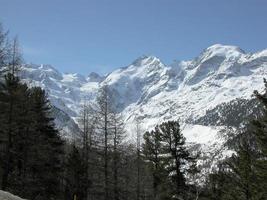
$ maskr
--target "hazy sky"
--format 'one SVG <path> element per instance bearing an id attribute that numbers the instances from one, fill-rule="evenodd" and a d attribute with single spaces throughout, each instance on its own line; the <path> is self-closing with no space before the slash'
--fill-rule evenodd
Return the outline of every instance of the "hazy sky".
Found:
<path id="1" fill-rule="evenodd" d="M 160 58 L 163 62 L 168 64 L 175 60 L 182 60 L 191 59 L 198 55 L 203 49 L 215 43 L 236 45 L 248 52 L 252 52 L 267 48 L 267 0 L 0 0 L 0 20 L 6 29 L 9 29 L 12 35 L 18 34 L 26 62 L 51 64 L 62 72 L 78 72 L 84 74 L 94 71 L 101 73 L 109 72 L 116 68 L 128 65 L 135 59 L 142 55 L 154 55 Z"/>

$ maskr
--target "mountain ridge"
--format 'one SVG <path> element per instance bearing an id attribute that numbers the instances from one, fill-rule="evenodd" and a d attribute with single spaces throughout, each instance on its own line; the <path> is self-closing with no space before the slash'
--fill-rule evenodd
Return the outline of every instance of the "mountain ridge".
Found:
<path id="1" fill-rule="evenodd" d="M 76 122 L 78 117 L 80 104 L 85 100 L 90 101 L 94 101 L 98 90 L 102 85 L 106 84 L 116 92 L 116 106 L 124 118 L 129 138 L 133 140 L 135 132 L 134 124 L 137 117 L 141 120 L 141 125 L 144 131 L 152 128 L 157 124 L 163 121 L 170 120 L 180 120 L 184 127 L 191 126 L 187 122 L 195 118 L 203 117 L 207 110 L 211 109 L 223 103 L 229 102 L 237 98 L 246 99 L 250 98 L 253 90 L 262 88 L 262 78 L 267 75 L 267 49 L 253 53 L 247 53 L 237 46 L 215 44 L 203 50 L 200 55 L 191 60 L 176 62 L 169 65 L 164 64 L 160 59 L 154 56 L 142 56 L 133 61 L 129 66 L 119 68 L 104 76 L 98 74 L 93 72 L 86 77 L 75 73 L 64 74 L 59 72 L 50 65 L 37 65 L 27 64 L 23 66 L 21 74 L 23 81 L 33 86 L 40 86 L 46 90 L 52 104 L 57 108 L 68 115 L 73 122 Z M 59 126 L 67 132 L 72 129 L 66 128 L 66 124 L 60 126 L 60 120 L 58 120 Z"/>

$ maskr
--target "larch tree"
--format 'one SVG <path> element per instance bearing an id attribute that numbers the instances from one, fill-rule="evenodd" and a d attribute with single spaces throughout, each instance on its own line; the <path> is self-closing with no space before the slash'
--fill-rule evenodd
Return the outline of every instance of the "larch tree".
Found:
<path id="1" fill-rule="evenodd" d="M 113 127 L 113 130 L 111 130 L 112 137 L 113 137 L 112 152 L 112 160 L 113 166 L 112 164 L 113 182 L 113 192 L 114 200 L 120 200 L 121 198 L 122 185 L 120 179 L 121 174 L 119 173 L 122 169 L 121 164 L 121 157 L 123 149 L 123 140 L 125 137 L 125 135 L 124 124 L 120 115 L 116 113 L 113 113 L 113 115 L 111 119 L 111 123 Z"/>
<path id="2" fill-rule="evenodd" d="M 1 23 L 0 24 L 0 78 L 2 78 L 1 76 L 3 75 L 6 67 L 7 67 L 9 58 L 10 58 L 10 43 L 8 39 L 8 31 L 5 31 Z"/>

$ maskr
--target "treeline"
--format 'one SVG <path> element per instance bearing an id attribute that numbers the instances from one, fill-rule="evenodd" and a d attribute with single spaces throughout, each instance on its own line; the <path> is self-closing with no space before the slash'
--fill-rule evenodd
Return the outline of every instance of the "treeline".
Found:
<path id="1" fill-rule="evenodd" d="M 174 121 L 163 123 L 150 132 L 146 132 L 142 141 L 140 128 L 138 118 L 136 121 L 135 145 L 125 143 L 125 132 L 123 122 L 121 118 L 116 112 L 114 105 L 114 92 L 107 86 L 103 86 L 100 91 L 95 104 L 84 105 L 79 121 L 82 129 L 81 134 L 72 146 L 72 150 L 70 155 L 77 155 L 74 157 L 70 156 L 67 162 L 74 163 L 75 158 L 83 174 L 82 178 L 78 180 L 74 178 L 79 176 L 77 172 L 67 183 L 70 198 L 76 196 L 80 199 L 101 199 L 108 200 L 112 199 L 116 200 L 125 199 L 163 199 L 194 198 L 196 189 L 194 185 L 186 183 L 186 176 L 190 174 L 197 173 L 196 162 L 196 155 L 191 155 L 185 144 L 185 139 L 181 133 L 179 123 Z M 73 172 L 78 169 L 72 165 L 69 169 Z M 75 188 L 73 185 L 84 185 L 83 189 L 80 187 Z M 89 178 L 84 180 L 84 176 Z"/>
<path id="2" fill-rule="evenodd" d="M 238 132 L 240 133 L 236 137 L 232 139 L 234 154 L 230 157 L 218 163 L 218 169 L 213 173 L 209 175 L 208 183 L 206 185 L 210 197 L 205 199 L 228 200 L 263 200 L 267 199 L 267 82 L 264 78 L 265 88 L 264 93 L 260 94 L 258 91 L 254 91 L 254 95 L 261 104 L 263 116 L 253 120 Z"/>
<path id="3" fill-rule="evenodd" d="M 240 128 L 239 134 L 232 138 L 231 144 L 235 153 L 231 156 L 217 163 L 217 167 L 208 174 L 201 174 L 201 167 L 198 162 L 201 152 L 194 151 L 187 145 L 178 121 L 168 121 L 156 126 L 153 130 L 143 133 L 140 127 L 139 118 L 136 119 L 134 137 L 135 142 L 127 143 L 125 125 L 121 117 L 116 111 L 115 93 L 106 84 L 101 88 L 96 99 L 95 103 L 84 102 L 82 106 L 78 121 L 81 131 L 72 134 L 76 136 L 70 141 L 65 141 L 55 127 L 54 120 L 51 116 L 51 106 L 45 92 L 39 87 L 30 88 L 19 80 L 19 71 L 22 64 L 22 59 L 16 39 L 10 42 L 7 34 L 1 27 L 0 32 L 0 154 L 0 188 L 30 200 L 166 200 L 171 199 L 188 200 L 264 200 L 267 196 L 267 84 L 265 80 L 266 91 L 262 94 L 255 91 L 254 96 L 261 102 L 263 117 L 255 119 L 245 127 Z M 199 176 L 206 176 L 200 180 Z"/>

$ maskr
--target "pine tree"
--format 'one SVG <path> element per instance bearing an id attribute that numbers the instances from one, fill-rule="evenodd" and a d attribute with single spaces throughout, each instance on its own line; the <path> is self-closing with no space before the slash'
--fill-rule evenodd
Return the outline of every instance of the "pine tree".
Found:
<path id="1" fill-rule="evenodd" d="M 226 167 L 224 162 L 220 163 L 218 163 L 217 166 L 218 168 L 208 175 L 206 182 L 206 193 L 204 196 L 211 200 L 218 200 L 229 199 L 227 200 L 235 199 L 235 196 L 239 196 L 234 193 L 233 194 L 234 188 L 232 191 L 233 186 L 233 182 L 232 181 L 229 177 L 229 171 L 227 171 L 227 167 Z"/>
<path id="2" fill-rule="evenodd" d="M 161 153 L 163 154 L 164 160 L 167 171 L 170 178 L 171 190 L 171 194 L 170 198 L 179 199 L 184 199 L 188 196 L 185 176 L 186 170 L 186 165 L 190 164 L 193 159 L 189 154 L 189 152 L 186 148 L 185 143 L 185 139 L 181 132 L 179 123 L 176 121 L 170 121 L 162 123 L 159 127 L 160 131 L 160 135 L 162 142 L 162 149 Z"/>
<path id="3" fill-rule="evenodd" d="M 140 190 L 141 186 L 140 180 L 141 176 L 140 174 L 141 166 L 140 167 L 141 163 L 141 143 L 140 128 L 139 123 L 140 123 L 139 119 L 136 119 L 136 144 L 137 142 L 136 147 L 136 152 L 137 156 L 136 154 L 137 162 L 137 177 L 136 192 L 137 200 L 140 200 L 140 195 L 141 197 L 140 192 L 141 194 Z"/>
<path id="4" fill-rule="evenodd" d="M 255 96 L 262 104 L 263 116 L 252 120 L 238 137 L 238 144 L 235 150 L 237 155 L 233 155 L 226 163 L 231 171 L 226 175 L 230 176 L 229 182 L 233 184 L 227 189 L 231 191 L 233 198 L 231 199 L 247 199 L 245 200 L 264 199 L 267 195 L 267 186 L 266 182 L 267 176 L 267 130 L 266 132 L 267 124 L 267 83 L 264 78 L 265 90 L 264 94 L 260 94 L 258 91 L 254 91 Z"/>
<path id="5" fill-rule="evenodd" d="M 266 126 L 267 124 L 267 113 L 266 109 L 267 103 L 266 97 L 267 85 L 266 80 L 264 80 L 266 88 L 265 93 L 261 94 L 255 90 L 254 95 L 260 100 L 262 104 L 263 116 L 253 120 L 247 125 L 237 137 L 237 144 L 234 149 L 236 153 L 234 154 L 224 162 L 224 169 L 227 170 L 219 174 L 222 180 L 217 190 L 215 191 L 220 191 L 219 199 L 236 199 L 257 200 L 264 199 L 267 195 L 267 186 L 266 181 L 267 175 L 267 164 L 266 160 L 267 156 L 267 144 L 266 146 L 267 138 Z"/>
<path id="6" fill-rule="evenodd" d="M 144 137 L 143 152 L 145 158 L 150 164 L 150 170 L 152 171 L 153 181 L 153 193 L 154 199 L 159 199 L 160 197 L 160 185 L 162 182 L 162 174 L 163 168 L 160 155 L 161 153 L 161 147 L 162 149 L 160 134 L 159 128 L 157 125 L 154 130 L 145 133 L 143 137 Z"/>
<path id="7" fill-rule="evenodd" d="M 61 165 L 62 147 L 63 143 L 59 136 L 58 131 L 54 128 L 53 120 L 50 116 L 50 107 L 44 91 L 39 88 L 29 89 L 26 84 L 21 84 L 18 78 L 9 73 L 5 77 L 5 82 L 1 84 L 0 95 L 0 102 L 1 112 L 0 116 L 2 149 L 1 153 L 2 181 L 2 189 L 8 190 L 23 197 L 44 199 L 57 197 L 60 190 Z"/>
<path id="8" fill-rule="evenodd" d="M 3 156 L 3 161 L 2 168 L 3 166 L 2 185 L 2 189 L 5 190 L 8 186 L 9 185 L 8 180 L 11 170 L 12 166 L 12 157 L 14 156 L 13 152 L 14 144 L 14 137 L 15 133 L 17 130 L 16 123 L 16 119 L 17 115 L 16 115 L 19 102 L 18 103 L 19 97 L 18 98 L 19 83 L 19 79 L 11 74 L 7 74 L 6 76 L 5 74 L 5 81 L 1 86 L 1 98 L 0 102 L 1 110 L 1 135 L 2 145 L 4 149 Z"/>
<path id="9" fill-rule="evenodd" d="M 260 118 L 252 121 L 250 129 L 253 135 L 256 139 L 256 146 L 258 150 L 259 157 L 256 162 L 255 164 L 255 168 L 258 179 L 259 179 L 258 188 L 262 190 L 258 191 L 258 196 L 261 197 L 266 197 L 267 195 L 267 182 L 266 184 L 267 176 L 267 80 L 265 79 L 264 78 L 265 90 L 263 94 L 261 94 L 257 91 L 254 92 L 254 93 L 258 100 L 262 103 L 263 107 L 263 116 Z"/>
<path id="10" fill-rule="evenodd" d="M 197 160 L 200 156 L 199 155 L 200 153 L 198 152 L 194 159 L 193 159 L 189 168 L 187 171 L 187 175 L 190 182 L 189 185 L 190 190 L 189 192 L 191 197 L 190 198 L 197 200 L 199 199 L 201 191 L 201 178 L 202 178 L 200 173 L 201 171 L 197 164 Z"/>
<path id="11" fill-rule="evenodd" d="M 241 137 L 236 151 L 236 155 L 234 155 L 226 162 L 230 172 L 226 174 L 228 177 L 228 181 L 232 184 L 226 189 L 229 190 L 224 192 L 226 197 L 230 198 L 228 194 L 232 194 L 232 199 L 243 199 L 250 200 L 255 199 L 257 187 L 257 181 L 258 183 L 257 177 L 254 170 L 254 164 L 257 158 L 257 153 L 255 150 L 253 143 L 253 138 L 250 137 L 248 132 L 244 132 L 239 136 Z"/>
<path id="12" fill-rule="evenodd" d="M 1 95 L 2 99 L 0 99 L 3 109 L 2 117 L 7 119 L 6 123 L 4 118 L 2 121 L 3 125 L 3 129 L 2 134 L 5 141 L 4 145 L 6 148 L 5 156 L 3 164 L 2 187 L 2 189 L 6 189 L 8 186 L 8 177 L 11 171 L 12 152 L 13 144 L 13 137 L 15 133 L 16 129 L 15 124 L 17 115 L 16 114 L 16 107 L 20 104 L 19 99 L 18 93 L 20 84 L 17 76 L 17 72 L 22 64 L 22 59 L 18 44 L 18 40 L 15 38 L 10 48 L 7 37 L 7 34 L 0 30 L 0 46 L 0 56 L 2 60 L 0 60 L 1 68 L 1 74 L 5 74 L 3 83 L 0 78 L 1 87 L 0 85 Z"/>
<path id="13" fill-rule="evenodd" d="M 10 189 L 15 192 L 21 194 L 26 194 L 26 189 L 28 186 L 26 183 L 27 170 L 28 158 L 29 160 L 28 153 L 30 148 L 31 142 L 31 134 L 30 129 L 32 122 L 31 114 L 30 109 L 31 106 L 29 100 L 31 91 L 26 84 L 19 84 L 18 89 L 16 93 L 17 97 L 16 96 L 17 101 L 14 105 L 16 115 L 13 118 L 14 122 L 13 129 L 14 127 L 13 137 L 12 160 L 12 173 L 10 174 L 9 181 L 12 184 Z"/>
<path id="14" fill-rule="evenodd" d="M 31 148 L 29 152 L 29 171 L 30 177 L 35 177 L 32 181 L 35 183 L 32 189 L 32 198 L 44 199 L 55 198 L 60 194 L 60 183 L 62 175 L 62 160 L 61 160 L 63 153 L 63 142 L 59 135 L 59 133 L 56 129 L 53 122 L 53 118 L 50 117 L 50 108 L 49 102 L 46 96 L 44 91 L 40 88 L 37 87 L 32 89 L 31 95 L 32 115 L 33 119 L 32 130 L 32 141 Z"/>
<path id="15" fill-rule="evenodd" d="M 65 172 L 66 170 L 65 177 L 66 182 L 65 195 L 65 199 L 68 200 L 73 200 L 73 199 L 75 195 L 77 199 L 82 200 L 86 200 L 87 195 L 87 191 L 88 185 L 86 173 L 86 163 L 84 163 L 84 159 L 83 159 L 81 154 L 78 149 L 73 143 L 69 154 L 68 155 L 65 167 Z"/>

